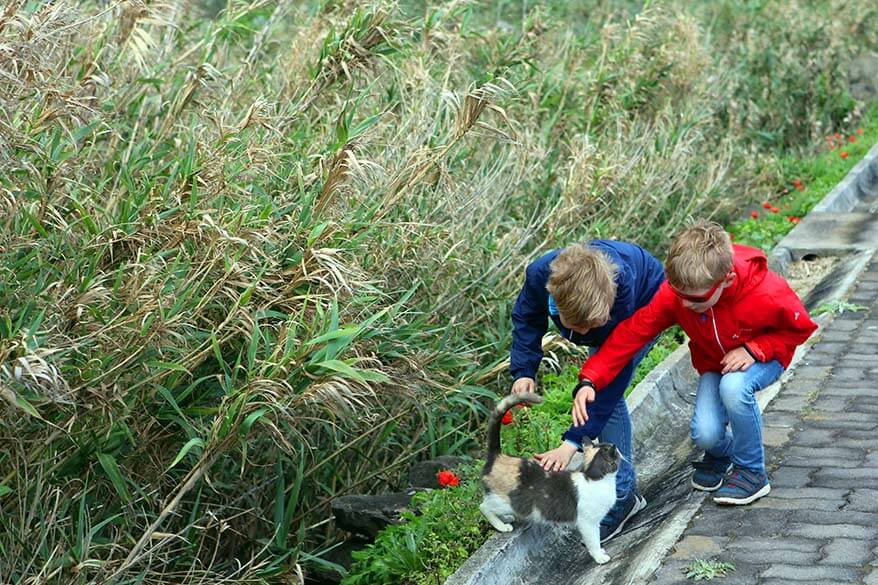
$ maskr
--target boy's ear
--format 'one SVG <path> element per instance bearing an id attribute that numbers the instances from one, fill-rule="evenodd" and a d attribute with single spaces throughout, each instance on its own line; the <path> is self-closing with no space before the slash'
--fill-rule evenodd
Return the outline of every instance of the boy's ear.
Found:
<path id="1" fill-rule="evenodd" d="M 731 270 L 726 276 L 724 280 L 724 286 L 728 286 L 732 284 L 736 278 L 737 276 L 735 271 Z"/>

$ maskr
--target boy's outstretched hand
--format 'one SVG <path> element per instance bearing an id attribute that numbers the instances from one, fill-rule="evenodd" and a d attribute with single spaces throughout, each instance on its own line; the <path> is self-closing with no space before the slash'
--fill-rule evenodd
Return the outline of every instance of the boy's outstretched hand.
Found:
<path id="1" fill-rule="evenodd" d="M 522 392 L 534 393 L 535 389 L 535 382 L 532 378 L 526 377 L 522 377 L 515 380 L 511 389 L 511 393 L 524 393 Z"/>
<path id="2" fill-rule="evenodd" d="M 587 407 L 587 403 L 595 401 L 595 390 L 593 386 L 589 385 L 582 385 L 574 397 L 572 410 L 573 426 L 583 426 L 588 420 Z"/>
<path id="3" fill-rule="evenodd" d="M 720 374 L 724 375 L 729 372 L 742 371 L 746 371 L 756 361 L 744 347 L 738 347 L 725 354 L 721 361 L 723 368 Z"/>

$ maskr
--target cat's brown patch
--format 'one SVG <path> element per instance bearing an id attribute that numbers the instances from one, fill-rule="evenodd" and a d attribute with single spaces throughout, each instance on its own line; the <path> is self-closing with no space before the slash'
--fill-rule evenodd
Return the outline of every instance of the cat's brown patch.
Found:
<path id="1" fill-rule="evenodd" d="M 503 455 L 499 455 L 494 462 L 488 475 L 483 476 L 483 480 L 485 484 L 491 491 L 500 495 L 507 495 L 512 491 L 517 488 L 520 482 L 520 471 L 521 459 Z"/>
<path id="2" fill-rule="evenodd" d="M 590 466 L 595 457 L 599 452 L 598 448 L 589 443 L 585 443 L 582 447 L 583 460 L 581 468 L 586 469 Z"/>

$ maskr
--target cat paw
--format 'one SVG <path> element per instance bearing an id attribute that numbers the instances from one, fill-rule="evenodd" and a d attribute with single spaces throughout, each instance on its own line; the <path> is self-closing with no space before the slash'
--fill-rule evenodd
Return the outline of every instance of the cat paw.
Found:
<path id="1" fill-rule="evenodd" d="M 599 564 L 604 564 L 608 562 L 611 557 L 602 549 L 592 554 L 594 561 Z"/>
<path id="2" fill-rule="evenodd" d="M 502 523 L 494 527 L 500 532 L 507 533 L 512 531 L 514 527 L 510 524 L 506 523 Z"/>

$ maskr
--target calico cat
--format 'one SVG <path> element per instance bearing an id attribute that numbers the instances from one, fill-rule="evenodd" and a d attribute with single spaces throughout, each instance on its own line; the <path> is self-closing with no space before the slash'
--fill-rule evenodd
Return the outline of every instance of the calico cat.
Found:
<path id="1" fill-rule="evenodd" d="M 556 524 L 575 524 L 590 555 L 600 565 L 611 559 L 600 546 L 600 522 L 616 501 L 616 476 L 622 456 L 613 444 L 583 445 L 584 460 L 581 471 L 547 472 L 534 460 L 502 455 L 500 443 L 500 421 L 506 411 L 520 403 L 542 403 L 542 397 L 531 393 L 516 393 L 506 397 L 497 404 L 489 419 L 486 463 L 481 473 L 485 494 L 479 509 L 491 525 L 500 532 L 510 532 L 513 528 L 510 522 L 524 520 Z"/>

